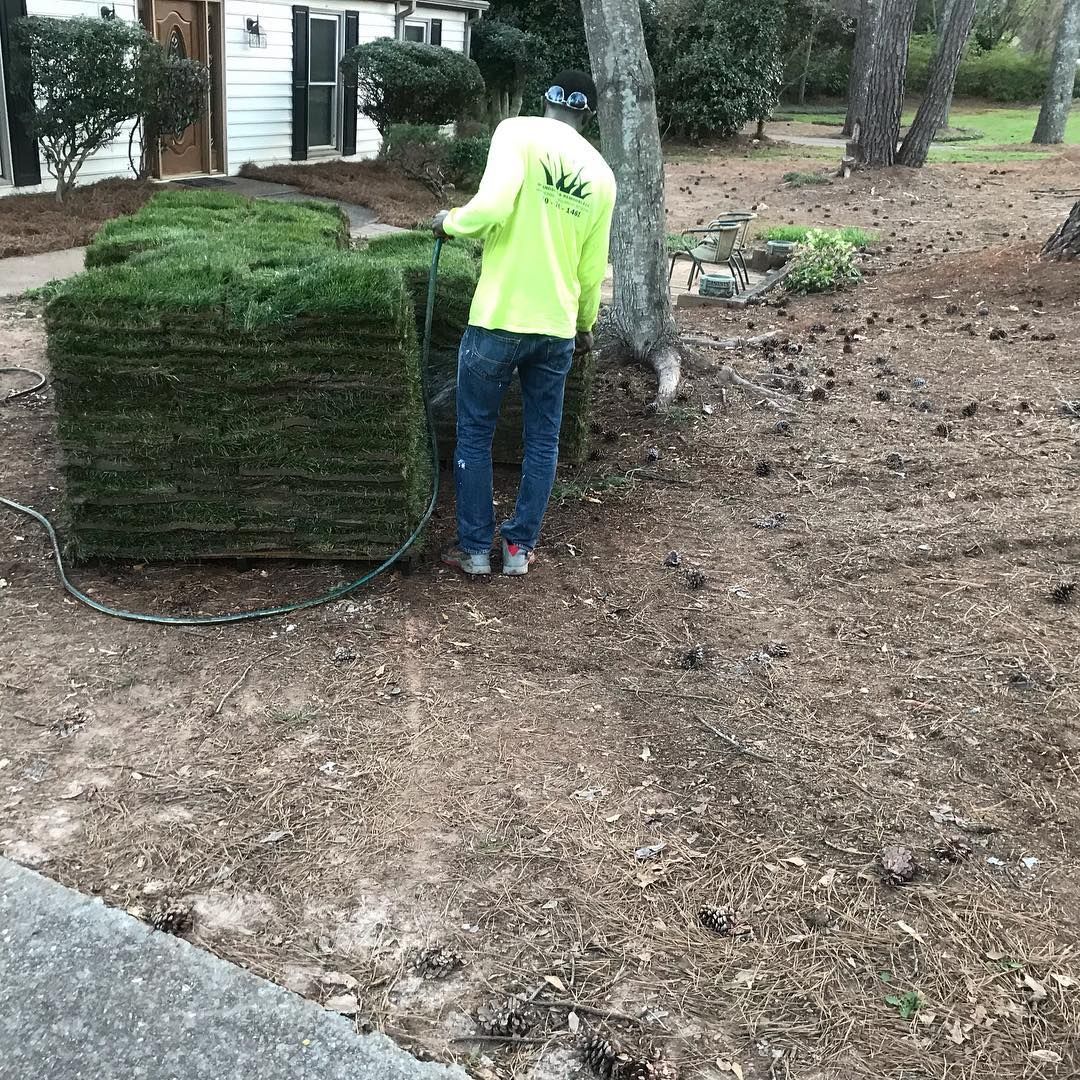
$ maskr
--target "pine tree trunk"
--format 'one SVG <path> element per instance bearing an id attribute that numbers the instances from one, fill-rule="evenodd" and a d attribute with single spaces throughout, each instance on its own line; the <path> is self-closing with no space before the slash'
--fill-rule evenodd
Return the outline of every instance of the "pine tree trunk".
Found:
<path id="1" fill-rule="evenodd" d="M 858 19 L 849 77 L 847 110 L 842 135 L 849 136 L 854 135 L 854 122 L 863 110 L 867 90 L 873 39 L 881 13 L 881 0 L 862 0 Z"/>
<path id="2" fill-rule="evenodd" d="M 663 162 L 657 116 L 653 71 L 646 52 L 638 0 L 581 0 L 592 71 L 598 87 L 600 128 L 604 154 L 616 177 L 618 188 L 611 247 L 615 278 L 611 325 L 622 345 L 635 359 L 652 365 L 658 376 L 657 405 L 664 406 L 674 398 L 680 376 L 680 358 L 676 349 L 677 333 L 667 280 L 666 223 Z"/>
<path id="3" fill-rule="evenodd" d="M 900 164 L 915 167 L 921 166 L 925 163 L 931 142 L 946 118 L 959 65 L 975 16 L 976 0 L 952 0 L 944 16 L 944 28 L 939 38 L 938 49 L 932 64 L 924 96 L 912 124 L 903 141 L 897 159 Z"/>
<path id="4" fill-rule="evenodd" d="M 1041 144 L 1057 144 L 1063 142 L 1068 115 L 1071 106 L 1077 59 L 1080 54 L 1080 0 L 1065 0 L 1060 24 L 1054 48 L 1047 88 L 1032 141 Z"/>
<path id="5" fill-rule="evenodd" d="M 1076 201 L 1068 217 L 1046 243 L 1042 251 L 1042 257 L 1060 260 L 1068 260 L 1080 258 L 1080 201 Z"/>
<path id="6" fill-rule="evenodd" d="M 856 157 L 863 163 L 874 166 L 890 166 L 895 163 L 904 95 L 908 48 L 915 14 L 916 0 L 881 0 L 881 13 L 870 39 L 869 68 L 863 95 L 853 121 L 852 135 L 857 147 Z"/>

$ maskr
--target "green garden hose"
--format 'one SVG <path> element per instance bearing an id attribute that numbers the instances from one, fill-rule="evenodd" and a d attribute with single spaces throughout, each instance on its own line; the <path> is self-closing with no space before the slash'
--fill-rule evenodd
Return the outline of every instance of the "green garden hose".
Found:
<path id="1" fill-rule="evenodd" d="M 417 526 L 400 548 L 378 566 L 357 579 L 319 596 L 294 603 L 246 612 L 206 616 L 169 616 L 135 612 L 114 608 L 96 601 L 74 585 L 67 575 L 56 530 L 50 521 L 40 512 L 0 495 L 0 504 L 32 518 L 44 528 L 52 545 L 59 577 L 64 589 L 75 598 L 99 613 L 144 623 L 191 626 L 227 624 L 286 614 L 314 607 L 340 599 L 372 581 L 404 556 L 417 540 L 433 514 L 439 494 L 439 457 L 428 382 L 428 368 L 438 266 L 443 242 L 442 238 L 436 238 L 429 276 L 421 361 L 422 365 L 421 380 L 431 448 L 432 492 L 428 505 Z M 45 379 L 35 370 L 2 368 L 0 373 L 25 372 L 36 376 L 41 380 L 34 387 L 12 393 L 5 401 L 30 393 L 44 385 Z"/>

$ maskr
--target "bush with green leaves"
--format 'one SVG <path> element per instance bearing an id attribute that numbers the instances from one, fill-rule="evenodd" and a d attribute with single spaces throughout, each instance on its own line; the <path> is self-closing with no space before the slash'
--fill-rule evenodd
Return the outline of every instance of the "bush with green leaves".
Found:
<path id="1" fill-rule="evenodd" d="M 482 135 L 460 138 L 450 138 L 435 125 L 403 125 L 391 126 L 383 145 L 383 157 L 410 178 L 416 180 L 441 197 L 448 183 L 460 188 L 475 189 L 484 171 L 490 146 L 490 136 Z"/>
<path id="2" fill-rule="evenodd" d="M 810 226 L 794 225 L 777 225 L 767 227 L 759 231 L 758 235 L 761 239 L 784 242 L 805 243 L 812 232 L 828 237 L 837 237 L 858 249 L 864 249 L 877 238 L 876 234 L 858 227 L 848 226 L 836 228 L 814 228 Z"/>
<path id="3" fill-rule="evenodd" d="M 860 281 L 861 274 L 855 262 L 856 248 L 837 234 L 830 234 L 820 230 L 810 230 L 794 257 L 792 269 L 784 279 L 783 284 L 787 291 L 800 294 L 823 292 L 841 288 Z"/>
<path id="4" fill-rule="evenodd" d="M 747 121 L 767 117 L 777 102 L 783 79 L 783 63 L 780 49 L 784 10 L 780 4 L 760 3 L 748 4 L 740 0 L 660 0 L 658 55 L 654 65 L 660 125 L 676 135 L 696 140 L 707 136 L 732 137 Z"/>
<path id="5" fill-rule="evenodd" d="M 358 110 L 370 119 L 384 138 L 394 124 L 447 124 L 475 109 L 476 102 L 484 94 L 484 85 L 477 64 L 460 53 L 437 46 L 384 38 L 354 47 L 347 52 L 341 64 L 342 71 L 357 82 Z"/>
<path id="6" fill-rule="evenodd" d="M 450 140 L 447 149 L 445 166 L 447 177 L 456 187 L 471 190 L 477 187 L 484 173 L 491 144 L 490 136 L 479 135 Z"/>
<path id="7" fill-rule="evenodd" d="M 139 114 L 139 61 L 149 36 L 141 26 L 118 19 L 86 18 L 59 19 L 35 16 L 16 20 L 13 31 L 19 47 L 15 50 L 14 89 L 30 133 L 38 142 L 48 170 L 57 182 L 56 197 L 61 203 L 88 157 L 118 137 L 124 124 Z"/>
<path id="8" fill-rule="evenodd" d="M 207 107 L 210 78 L 208 69 L 197 61 L 170 55 L 164 47 L 148 37 L 140 54 L 137 73 L 140 114 L 129 141 L 129 158 L 133 169 L 140 178 L 150 176 L 156 155 L 170 141 L 180 138 L 188 127 L 202 117 Z M 136 165 L 132 151 L 137 134 L 140 138 L 141 150 L 140 160 Z"/>
<path id="9" fill-rule="evenodd" d="M 545 73 L 547 66 L 543 43 L 537 36 L 497 18 L 485 18 L 476 23 L 472 31 L 470 55 L 477 64 L 485 84 L 487 95 L 487 121 L 492 129 L 506 117 L 518 115 L 521 111 L 525 89 L 529 82 Z"/>

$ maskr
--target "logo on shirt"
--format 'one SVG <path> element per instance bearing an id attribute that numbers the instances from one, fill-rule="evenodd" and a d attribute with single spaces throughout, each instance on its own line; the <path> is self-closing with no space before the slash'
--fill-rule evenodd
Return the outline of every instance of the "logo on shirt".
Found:
<path id="1" fill-rule="evenodd" d="M 545 188 L 553 195 L 582 202 L 590 196 L 589 181 L 581 179 L 583 167 L 571 173 L 560 159 L 540 160 L 545 177 Z"/>

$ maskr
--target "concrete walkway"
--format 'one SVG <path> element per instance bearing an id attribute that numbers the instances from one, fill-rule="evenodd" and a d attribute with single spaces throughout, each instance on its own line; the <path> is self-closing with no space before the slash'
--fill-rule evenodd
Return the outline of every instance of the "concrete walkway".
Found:
<path id="1" fill-rule="evenodd" d="M 155 931 L 127 915 L 0 858 L 0 1079 L 5 1080 L 468 1080 L 461 1068 L 421 1063 L 383 1035 L 356 1036 L 350 1022 L 179 939 Z"/>
<path id="2" fill-rule="evenodd" d="M 165 186 L 192 189 L 210 188 L 253 198 L 298 202 L 307 201 L 329 203 L 339 206 L 349 218 L 350 234 L 353 238 L 368 238 L 405 230 L 377 222 L 375 213 L 368 208 L 316 196 L 306 195 L 287 185 L 239 177 L 214 177 L 174 183 Z M 33 255 L 0 259 L 0 298 L 17 296 L 31 289 L 75 275 L 83 270 L 85 249 L 81 247 Z"/>

